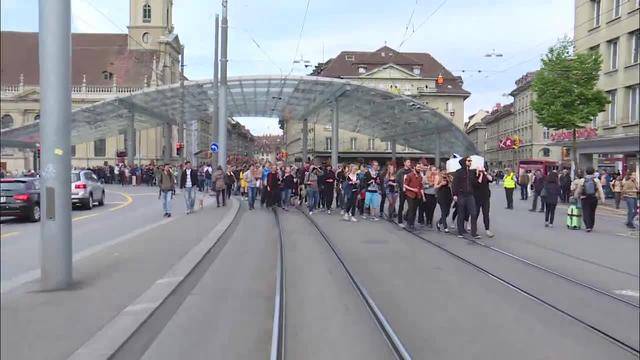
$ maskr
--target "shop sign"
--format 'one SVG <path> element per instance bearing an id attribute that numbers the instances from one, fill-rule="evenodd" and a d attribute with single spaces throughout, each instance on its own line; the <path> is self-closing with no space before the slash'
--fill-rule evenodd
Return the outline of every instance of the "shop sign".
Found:
<path id="1" fill-rule="evenodd" d="M 510 137 L 509 136 L 503 139 L 498 141 L 498 146 L 500 150 L 504 150 L 517 149 L 521 146 L 522 146 L 523 140 L 517 135 L 513 137 L 514 138 Z"/>
<path id="2" fill-rule="evenodd" d="M 555 132 L 550 135 L 550 139 L 552 142 L 567 141 L 572 140 L 573 136 L 571 130 L 564 130 Z M 581 140 L 597 138 L 597 130 L 594 128 L 584 128 L 576 130 L 576 138 Z"/>

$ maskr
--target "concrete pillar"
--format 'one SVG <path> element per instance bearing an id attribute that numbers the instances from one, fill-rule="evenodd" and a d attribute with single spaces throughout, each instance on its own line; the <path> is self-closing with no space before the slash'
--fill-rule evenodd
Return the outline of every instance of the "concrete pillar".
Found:
<path id="1" fill-rule="evenodd" d="M 214 65 L 213 84 L 214 98 L 213 105 L 212 132 L 212 142 L 217 142 L 218 138 L 218 129 L 219 119 L 218 121 L 219 109 L 218 103 L 219 95 L 219 58 L 218 54 L 219 46 L 219 16 L 218 14 L 215 15 L 214 32 Z M 214 169 L 217 165 L 217 156 L 214 154 L 212 157 L 212 162 Z"/>
<path id="2" fill-rule="evenodd" d="M 181 111 L 180 120 L 178 126 L 178 137 L 177 141 L 184 145 L 185 141 L 184 137 L 185 127 L 185 112 L 184 103 L 185 99 L 184 92 L 184 44 L 181 48 L 180 59 L 180 77 L 181 99 Z M 182 150 L 179 159 L 182 163 L 185 157 L 186 145 Z"/>
<path id="3" fill-rule="evenodd" d="M 127 135 L 127 143 L 125 144 L 126 148 L 127 156 L 127 165 L 131 166 L 134 162 L 135 150 L 135 139 L 136 135 L 135 126 L 135 117 L 134 108 L 132 105 L 131 109 L 131 113 L 126 131 Z"/>
<path id="4" fill-rule="evenodd" d="M 394 139 L 390 141 L 390 146 L 392 158 L 393 161 L 395 162 L 397 158 L 397 144 L 395 139 Z"/>
<path id="5" fill-rule="evenodd" d="M 218 163 L 226 172 L 227 158 L 227 109 L 226 105 L 227 87 L 227 61 L 228 63 L 227 52 L 228 22 L 227 15 L 227 0 L 222 0 L 221 40 L 220 76 L 219 97 L 218 132 L 218 143 L 219 147 L 218 156 Z"/>
<path id="6" fill-rule="evenodd" d="M 302 151 L 303 163 L 307 161 L 308 155 L 308 119 L 304 118 L 306 119 L 303 119 L 302 130 Z"/>
<path id="7" fill-rule="evenodd" d="M 71 7 L 70 0 L 39 0 L 39 56 L 40 78 L 40 99 L 41 117 L 46 120 L 40 122 L 41 156 L 41 176 L 40 181 L 41 193 L 40 252 L 41 276 L 41 285 L 44 290 L 55 290 L 69 287 L 72 282 L 72 257 L 71 190 L 69 184 L 69 175 L 71 171 L 71 122 Z"/>
<path id="8" fill-rule="evenodd" d="M 339 158 L 338 159 L 339 153 L 339 137 L 338 133 L 339 127 L 339 108 L 338 99 L 336 98 L 334 102 L 333 114 L 332 121 L 332 126 L 331 149 L 331 164 L 334 170 L 337 169 Z"/>

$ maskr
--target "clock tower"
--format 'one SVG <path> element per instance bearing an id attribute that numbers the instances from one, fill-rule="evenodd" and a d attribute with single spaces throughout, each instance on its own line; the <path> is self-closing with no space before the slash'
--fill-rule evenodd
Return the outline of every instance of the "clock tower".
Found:
<path id="1" fill-rule="evenodd" d="M 159 50 L 159 42 L 161 38 L 167 38 L 173 33 L 172 12 L 173 0 L 130 0 L 130 19 L 128 29 L 129 41 L 128 39 L 129 49 L 142 49 Z"/>

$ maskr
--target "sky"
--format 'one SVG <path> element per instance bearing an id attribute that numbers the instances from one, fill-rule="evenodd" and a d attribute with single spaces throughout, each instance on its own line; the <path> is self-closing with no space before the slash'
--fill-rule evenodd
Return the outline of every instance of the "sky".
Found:
<path id="1" fill-rule="evenodd" d="M 229 0 L 229 76 L 252 75 L 306 74 L 311 70 L 292 63 L 294 59 L 309 60 L 312 64 L 329 59 L 342 51 L 372 51 L 386 44 L 399 51 L 428 52 L 456 75 L 462 76 L 465 88 L 473 94 L 465 102 L 465 117 L 469 116 L 481 109 L 489 110 L 497 103 L 509 103 L 511 98 L 503 95 L 513 90 L 515 80 L 527 72 L 539 68 L 541 55 L 560 38 L 573 35 L 574 17 L 574 0 L 334 0 Z M 212 78 L 213 69 L 213 15 L 220 12 L 220 1 L 202 0 L 174 0 L 173 20 L 175 29 L 185 47 L 185 74 L 190 79 Z M 124 33 L 128 24 L 129 0 L 72 0 L 72 32 Z M 1 0 L 1 30 L 38 31 L 38 0 Z M 239 118 L 256 135 L 279 132 L 276 119 Z M 494 50 L 504 57 L 483 57 Z"/>

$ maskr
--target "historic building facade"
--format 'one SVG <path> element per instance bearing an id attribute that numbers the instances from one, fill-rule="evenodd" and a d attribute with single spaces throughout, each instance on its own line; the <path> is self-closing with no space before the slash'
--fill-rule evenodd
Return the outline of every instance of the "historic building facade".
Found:
<path id="1" fill-rule="evenodd" d="M 72 105 L 73 109 L 150 87 L 175 83 L 180 80 L 180 58 L 182 47 L 177 34 L 173 33 L 172 16 L 172 0 L 130 0 L 130 21 L 128 34 L 94 34 L 72 33 Z M 27 125 L 39 120 L 39 88 L 38 33 L 3 31 L 1 35 L 1 130 Z M 84 166 L 101 165 L 104 161 L 115 162 L 126 149 L 125 128 L 120 135 L 72 146 L 72 162 L 74 166 Z M 169 151 L 172 157 L 176 155 L 177 128 L 172 128 L 172 149 L 163 149 L 164 130 L 160 127 L 137 131 L 134 150 L 136 162 L 145 162 L 162 159 L 164 151 Z M 34 151 L 2 147 L 2 167 L 18 171 L 36 168 Z"/>
<path id="2" fill-rule="evenodd" d="M 579 140 L 578 149 L 580 167 L 591 165 L 612 170 L 626 171 L 631 168 L 638 172 L 639 141 L 640 93 L 640 2 L 636 0 L 623 1 L 603 0 L 575 0 L 575 24 L 574 28 L 575 50 L 579 52 L 588 51 L 599 51 L 603 58 L 603 67 L 601 71 L 598 86 L 607 93 L 611 102 L 605 111 L 593 120 L 591 135 Z"/>
<path id="3" fill-rule="evenodd" d="M 454 75 L 428 53 L 399 52 L 386 45 L 372 52 L 344 51 L 326 62 L 317 65 L 310 75 L 315 76 L 345 79 L 367 86 L 409 96 L 440 112 L 459 128 L 463 130 L 464 116 L 464 102 L 471 94 L 462 87 L 462 79 Z M 391 158 L 391 148 L 389 142 L 340 129 L 339 134 L 340 145 L 338 144 L 341 158 Z M 331 125 L 318 124 L 309 119 L 309 141 L 308 146 L 310 156 L 329 157 L 331 149 Z M 287 122 L 285 130 L 286 147 L 289 153 L 298 157 L 302 154 L 301 135 L 301 121 Z M 432 156 L 435 154 L 423 154 L 402 144 L 396 144 L 397 156 Z"/>

